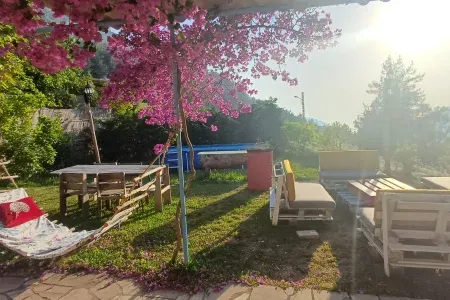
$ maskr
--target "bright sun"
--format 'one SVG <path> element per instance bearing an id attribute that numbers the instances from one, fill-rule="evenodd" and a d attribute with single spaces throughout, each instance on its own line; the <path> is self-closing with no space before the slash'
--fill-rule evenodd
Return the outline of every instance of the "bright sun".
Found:
<path id="1" fill-rule="evenodd" d="M 441 45 L 450 40 L 449 12 L 450 8 L 450 0 L 393 0 L 382 5 L 375 25 L 377 34 L 383 40 L 395 51 L 400 53 L 417 54 L 426 54 L 440 47 Z"/>

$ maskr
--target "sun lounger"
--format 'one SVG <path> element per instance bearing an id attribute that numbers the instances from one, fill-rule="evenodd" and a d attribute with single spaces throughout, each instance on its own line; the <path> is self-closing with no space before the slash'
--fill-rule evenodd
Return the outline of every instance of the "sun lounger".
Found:
<path id="1" fill-rule="evenodd" d="M 320 183 L 328 189 L 337 190 L 345 189 L 346 181 L 349 180 L 354 180 L 380 178 L 386 176 L 379 171 L 379 160 L 378 151 L 374 150 L 356 150 L 354 151 L 323 151 L 319 152 L 319 177 Z"/>
<path id="2" fill-rule="evenodd" d="M 318 183 L 295 182 L 295 177 L 288 160 L 286 160 L 281 163 L 277 163 L 274 167 L 274 185 L 271 191 L 270 217 L 273 225 L 277 225 L 278 220 L 332 220 L 332 213 L 335 207 L 335 203 L 333 199 L 322 186 Z"/>
<path id="3" fill-rule="evenodd" d="M 370 245 L 383 257 L 385 273 L 388 277 L 391 271 L 402 267 L 441 269 L 450 269 L 450 191 L 436 190 L 378 190 L 375 204 L 373 208 L 365 207 L 359 208 L 357 213 L 361 230 L 368 240 Z"/>

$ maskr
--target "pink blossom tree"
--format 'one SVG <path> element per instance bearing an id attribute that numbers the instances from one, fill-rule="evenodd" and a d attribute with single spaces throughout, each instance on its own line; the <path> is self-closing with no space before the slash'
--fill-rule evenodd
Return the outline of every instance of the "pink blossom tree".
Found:
<path id="1" fill-rule="evenodd" d="M 254 95 L 258 92 L 252 88 L 253 80 L 265 76 L 270 76 L 275 80 L 281 80 L 290 85 L 297 85 L 297 79 L 286 70 L 288 60 L 305 61 L 311 51 L 326 48 L 335 44 L 340 31 L 331 29 L 331 19 L 329 14 L 313 8 L 300 11 L 293 10 L 278 12 L 223 16 L 197 8 L 191 0 L 162 1 L 156 0 L 4 0 L 0 2 L 0 19 L 2 23 L 14 25 L 16 31 L 23 39 L 14 43 L 0 45 L 1 52 L 13 51 L 30 60 L 32 64 L 46 72 L 53 73 L 70 66 L 84 66 L 95 51 L 95 43 L 100 41 L 99 22 L 114 19 L 121 20 L 120 32 L 109 37 L 109 45 L 118 66 L 111 76 L 109 86 L 104 89 L 101 105 L 106 107 L 114 103 L 146 104 L 139 114 L 149 124 L 168 125 L 176 132 L 181 129 L 190 147 L 192 147 L 186 128 L 186 120 L 205 122 L 215 109 L 233 118 L 252 110 L 249 106 L 225 99 L 236 98 L 237 91 Z M 69 21 L 47 23 L 43 20 L 44 6 L 51 7 L 55 17 L 67 16 Z M 181 238 L 179 222 L 180 209 L 178 205 L 177 220 L 178 245 L 174 253 L 173 262 L 181 247 Z M 176 117 L 174 98 L 174 82 L 178 83 L 177 95 L 181 118 Z M 154 146 L 155 152 L 164 153 L 173 137 L 173 132 L 166 144 Z M 195 175 L 193 164 L 193 153 L 191 149 L 192 173 L 186 185 L 187 191 Z M 227 80 L 235 83 L 236 89 L 228 90 L 221 80 Z M 38 33 L 41 26 L 51 26 L 51 33 Z M 211 129 L 216 132 L 217 127 L 213 125 Z M 174 66 L 178 72 L 173 76 Z"/>

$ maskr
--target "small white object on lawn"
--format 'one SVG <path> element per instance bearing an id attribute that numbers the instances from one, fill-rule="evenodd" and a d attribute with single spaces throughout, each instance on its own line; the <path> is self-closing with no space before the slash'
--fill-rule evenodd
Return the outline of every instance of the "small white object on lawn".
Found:
<path id="1" fill-rule="evenodd" d="M 301 239 L 317 239 L 319 238 L 319 234 L 314 230 L 301 230 L 303 231 L 298 231 L 296 232 L 298 237 Z"/>

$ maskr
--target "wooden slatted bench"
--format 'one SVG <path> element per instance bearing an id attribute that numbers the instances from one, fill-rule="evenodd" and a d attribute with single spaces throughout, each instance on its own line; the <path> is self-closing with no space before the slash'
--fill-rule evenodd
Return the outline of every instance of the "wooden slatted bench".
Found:
<path id="1" fill-rule="evenodd" d="M 383 257 L 385 272 L 388 277 L 392 271 L 402 271 L 403 267 L 441 269 L 450 269 L 450 190 L 389 189 L 385 190 L 377 190 L 377 197 L 374 207 L 363 207 L 358 209 L 357 214 L 361 231 L 369 241 L 369 246 L 373 248 Z"/>

